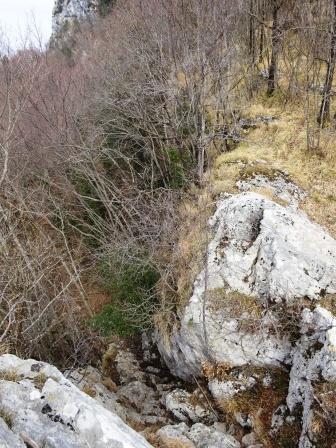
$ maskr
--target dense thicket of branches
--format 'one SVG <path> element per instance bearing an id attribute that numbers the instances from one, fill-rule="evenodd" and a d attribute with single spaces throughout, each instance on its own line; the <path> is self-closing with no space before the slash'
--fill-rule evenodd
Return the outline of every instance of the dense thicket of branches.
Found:
<path id="1" fill-rule="evenodd" d="M 285 102 L 294 99 L 300 102 L 306 117 L 309 150 L 318 146 L 321 127 L 333 125 L 333 78 L 335 63 L 335 3 L 330 0 L 304 0 L 300 1 L 228 0 L 135 0 L 117 3 L 112 13 L 92 28 L 83 27 L 71 56 L 54 51 L 24 50 L 14 55 L 3 53 L 0 64 L 0 341 L 20 353 L 66 364 L 83 360 L 83 353 L 90 356 L 96 335 L 87 322 L 97 310 L 89 295 L 95 279 L 104 276 L 103 283 L 112 285 L 110 291 L 134 327 L 145 328 L 159 305 L 155 283 L 158 278 L 166 284 L 161 290 L 173 297 L 175 293 L 172 258 L 179 228 L 177 205 L 191 185 L 200 185 L 216 154 L 229 149 L 229 140 L 241 107 L 253 96 L 266 93 Z M 135 294 L 115 292 L 119 286 L 111 278 L 123 278 L 126 266 L 136 270 L 140 286 Z M 148 266 L 154 272 L 146 290 L 141 285 L 141 275 L 148 274 Z M 134 297 L 134 302 L 127 303 L 125 295 Z"/>

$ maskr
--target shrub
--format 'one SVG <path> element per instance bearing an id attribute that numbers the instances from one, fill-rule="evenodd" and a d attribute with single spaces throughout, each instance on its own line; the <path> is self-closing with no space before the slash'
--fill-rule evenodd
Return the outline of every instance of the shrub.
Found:
<path id="1" fill-rule="evenodd" d="M 132 261 L 114 260 L 104 260 L 101 264 L 100 269 L 100 273 L 103 285 L 110 295 L 112 302 L 103 308 L 102 312 L 93 318 L 93 324 L 94 328 L 99 329 L 104 336 L 109 336 L 114 333 L 122 337 L 127 337 L 147 328 L 152 325 L 152 316 L 155 311 L 157 301 L 154 292 L 155 286 L 160 277 L 158 272 L 146 259 L 143 254 L 141 259 L 133 259 Z"/>

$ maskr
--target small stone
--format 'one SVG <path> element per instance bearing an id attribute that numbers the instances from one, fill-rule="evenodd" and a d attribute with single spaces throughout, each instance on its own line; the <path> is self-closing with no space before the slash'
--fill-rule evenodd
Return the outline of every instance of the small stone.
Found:
<path id="1" fill-rule="evenodd" d="M 213 424 L 213 428 L 217 430 L 218 431 L 225 433 L 229 432 L 228 431 L 227 425 L 223 422 L 216 422 Z"/>
<path id="2" fill-rule="evenodd" d="M 255 444 L 256 440 L 257 442 L 256 435 L 254 432 L 250 432 L 252 433 L 246 434 L 246 435 L 242 437 L 242 442 L 243 446 L 248 447 L 251 445 Z"/>
<path id="3" fill-rule="evenodd" d="M 236 421 L 241 427 L 249 429 L 250 428 L 252 428 L 252 423 L 250 418 L 248 415 L 237 412 L 237 413 L 234 414 Z"/>
<path id="4" fill-rule="evenodd" d="M 116 365 L 116 369 L 118 373 L 121 385 L 126 385 L 134 381 L 145 382 L 145 374 L 141 370 L 140 365 L 138 361 L 132 352 L 120 350 L 117 355 L 115 359 Z"/>
<path id="5" fill-rule="evenodd" d="M 160 404 L 159 397 L 155 391 L 145 384 L 139 381 L 134 381 L 122 387 L 117 391 L 117 395 L 120 401 L 125 403 L 126 405 L 130 405 L 133 409 L 132 413 L 128 412 L 128 416 L 132 419 L 146 422 L 149 424 L 153 424 L 165 422 L 166 412 Z M 138 416 L 135 415 L 136 412 Z"/>
<path id="6" fill-rule="evenodd" d="M 196 397 L 184 390 L 180 389 L 175 389 L 175 390 L 167 394 L 165 402 L 167 410 L 173 413 L 174 416 L 181 421 L 187 422 L 191 421 L 195 423 L 198 422 L 212 423 L 217 420 L 217 419 L 213 412 L 205 407 L 201 401 Z"/>
<path id="7" fill-rule="evenodd" d="M 288 410 L 287 406 L 285 405 L 281 405 L 277 407 L 272 416 L 271 427 L 270 435 L 274 436 L 276 434 L 283 425 L 285 420 L 285 415 Z"/>
<path id="8" fill-rule="evenodd" d="M 232 435 L 218 431 L 213 427 L 208 427 L 201 423 L 196 423 L 198 424 L 193 425 L 187 434 L 187 437 L 192 440 L 195 444 L 197 448 L 207 447 L 216 448 L 240 448 L 240 444 Z"/>
<path id="9" fill-rule="evenodd" d="M 169 446 L 173 446 L 174 442 L 178 447 L 177 443 L 182 444 L 183 448 L 196 448 L 196 446 L 187 436 L 189 428 L 185 423 L 181 423 L 176 425 L 169 425 L 162 428 L 155 433 L 160 437 L 161 440 Z"/>
<path id="10" fill-rule="evenodd" d="M 34 363 L 36 364 L 32 364 L 31 367 L 31 371 L 34 372 L 41 372 L 39 371 L 43 368 L 43 364 L 39 363 Z"/>
<path id="11" fill-rule="evenodd" d="M 252 388 L 255 385 L 256 381 L 254 378 L 250 377 L 249 378 L 245 378 L 241 381 L 237 380 L 238 381 L 220 381 L 217 379 L 210 380 L 208 383 L 208 386 L 211 393 L 215 400 L 229 400 L 233 398 L 237 393 L 245 391 Z"/>
<path id="12" fill-rule="evenodd" d="M 30 394 L 29 396 L 30 400 L 36 400 L 41 399 L 41 394 L 39 390 L 33 390 Z"/>

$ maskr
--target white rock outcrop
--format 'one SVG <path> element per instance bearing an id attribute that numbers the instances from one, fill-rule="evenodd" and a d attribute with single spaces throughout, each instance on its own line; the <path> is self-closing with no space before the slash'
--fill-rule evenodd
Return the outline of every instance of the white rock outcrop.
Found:
<path id="1" fill-rule="evenodd" d="M 297 209 L 301 193 L 291 185 L 286 191 L 289 206 L 285 207 L 249 190 L 250 186 L 243 184 L 245 192 L 234 195 L 225 195 L 219 200 L 217 210 L 209 222 L 213 235 L 208 247 L 205 267 L 196 279 L 192 296 L 181 314 L 180 324 L 171 334 L 169 344 L 164 343 L 158 332 L 158 345 L 162 355 L 172 372 L 184 379 L 203 374 L 203 366 L 222 366 L 230 371 L 230 376 L 225 377 L 208 376 L 208 386 L 214 398 L 220 400 L 234 400 L 234 395 L 254 388 L 253 377 L 239 378 L 244 366 L 263 368 L 266 373 L 269 368 L 277 367 L 290 372 L 287 401 L 274 410 L 269 436 L 276 437 L 282 425 L 291 424 L 299 418 L 302 430 L 298 448 L 310 448 L 319 446 L 313 430 L 318 400 L 316 387 L 335 395 L 334 385 L 336 381 L 336 316 L 321 305 L 335 307 L 336 279 L 336 241 L 323 229 Z M 259 386 L 269 387 L 267 377 L 262 376 L 257 379 Z M 281 193 L 281 183 L 272 183 L 275 194 Z M 252 419 L 247 426 L 254 428 Z"/>
<path id="2" fill-rule="evenodd" d="M 26 446 L 40 446 L 46 448 L 82 448 L 86 447 L 105 448 L 150 448 L 151 446 L 144 438 L 129 427 L 116 415 L 105 408 L 94 399 L 82 392 L 62 375 L 56 368 L 48 364 L 31 360 L 23 360 L 13 355 L 0 355 L 0 447 L 20 448 Z"/>
<path id="3" fill-rule="evenodd" d="M 53 10 L 52 19 L 52 34 L 54 38 L 58 37 L 72 29 L 75 23 L 80 22 L 93 20 L 97 17 L 100 0 L 56 0 Z"/>
<path id="4" fill-rule="evenodd" d="M 302 311 L 301 337 L 297 342 L 293 352 L 293 361 L 290 376 L 289 389 L 287 399 L 287 404 L 291 412 L 294 412 L 297 406 L 302 406 L 303 410 L 302 415 L 302 431 L 299 446 L 301 448 L 310 448 L 315 447 L 313 435 L 311 429 L 313 417 L 313 406 L 316 400 L 314 388 L 314 383 L 329 382 L 335 385 L 336 379 L 336 317 L 324 308 L 317 306 L 314 311 L 306 309 Z"/>
<path id="5" fill-rule="evenodd" d="M 260 174 L 253 177 L 247 180 L 241 179 L 236 184 L 240 191 L 253 191 L 253 189 L 261 189 L 265 188 L 271 192 L 275 197 L 288 204 L 292 209 L 297 209 L 300 201 L 302 201 L 306 196 L 305 192 L 294 183 L 289 180 L 287 174 L 279 172 L 277 176 L 272 179 Z M 261 164 L 267 166 L 267 162 L 265 161 Z"/>
<path id="6" fill-rule="evenodd" d="M 207 266 L 196 279 L 193 294 L 182 315 L 180 326 L 172 334 L 169 346 L 159 339 L 159 348 L 163 357 L 173 373 L 183 378 L 190 378 L 191 374 L 200 375 L 202 362 L 206 360 L 236 366 L 248 364 L 259 366 L 279 366 L 290 363 L 292 347 L 287 332 L 277 332 L 278 321 L 271 308 L 276 304 L 286 307 L 295 306 L 298 300 L 305 298 L 314 303 L 322 296 L 336 292 L 336 241 L 318 225 L 311 222 L 305 214 L 282 206 L 256 193 L 249 192 L 221 198 L 216 211 L 210 222 L 214 235 L 208 247 Z M 243 296 L 237 306 L 241 309 L 238 315 L 233 315 L 230 308 L 238 293 L 244 295 L 259 313 L 257 317 L 252 316 L 248 303 Z M 213 295 L 218 296 L 214 304 Z M 233 298 L 229 297 L 232 290 Z"/>

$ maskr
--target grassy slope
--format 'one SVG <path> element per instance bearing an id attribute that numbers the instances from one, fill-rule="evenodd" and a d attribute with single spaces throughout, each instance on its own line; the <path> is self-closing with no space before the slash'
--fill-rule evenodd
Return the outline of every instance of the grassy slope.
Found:
<path id="1" fill-rule="evenodd" d="M 238 145 L 233 151 L 220 155 L 217 159 L 209 180 L 216 193 L 223 192 L 238 192 L 235 183 L 239 178 L 240 170 L 238 163 L 232 163 L 240 160 L 253 162 L 261 159 L 267 161 L 269 169 L 278 169 L 288 172 L 291 179 L 307 193 L 307 197 L 299 206 L 306 211 L 310 218 L 325 227 L 336 238 L 336 146 L 335 133 L 329 129 L 322 130 L 321 141 L 321 148 L 317 151 L 306 151 L 306 130 L 302 107 L 296 109 L 291 106 L 288 110 L 275 106 L 269 106 L 260 102 L 252 104 L 247 111 L 246 115 L 252 118 L 262 115 L 272 115 L 278 118 L 270 124 L 263 124 L 258 128 L 248 133 L 246 140 Z"/>

